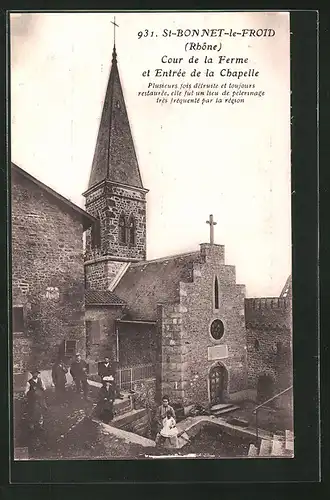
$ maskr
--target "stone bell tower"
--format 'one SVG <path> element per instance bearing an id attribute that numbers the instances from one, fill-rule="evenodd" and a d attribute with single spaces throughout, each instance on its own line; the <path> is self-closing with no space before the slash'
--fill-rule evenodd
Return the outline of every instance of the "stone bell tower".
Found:
<path id="1" fill-rule="evenodd" d="M 86 289 L 103 290 L 112 290 L 118 280 L 126 270 L 130 262 L 146 260 L 146 195 L 147 191 L 143 186 L 128 117 L 119 75 L 116 50 L 115 45 L 113 49 L 111 70 L 105 96 L 92 166 L 87 190 L 84 194 L 86 202 L 86 211 L 97 218 L 97 222 L 86 235 L 85 274 Z"/>

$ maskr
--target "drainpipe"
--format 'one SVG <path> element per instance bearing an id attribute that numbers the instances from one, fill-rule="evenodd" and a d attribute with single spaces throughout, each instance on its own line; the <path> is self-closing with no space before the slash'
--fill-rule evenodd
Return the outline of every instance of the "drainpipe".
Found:
<path id="1" fill-rule="evenodd" d="M 119 365 L 119 337 L 118 324 L 116 324 L 116 360 Z"/>

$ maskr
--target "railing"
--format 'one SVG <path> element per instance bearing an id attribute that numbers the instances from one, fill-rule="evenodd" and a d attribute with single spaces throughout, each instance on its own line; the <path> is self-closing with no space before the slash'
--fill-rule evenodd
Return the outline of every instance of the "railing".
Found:
<path id="1" fill-rule="evenodd" d="M 138 365 L 136 366 L 119 368 L 116 373 L 117 383 L 121 390 L 132 390 L 134 383 L 142 381 L 148 379 L 155 378 L 155 366 L 152 364 L 148 364 L 144 365 Z"/>
<path id="2" fill-rule="evenodd" d="M 259 439 L 258 432 L 258 412 L 262 407 L 266 407 L 266 405 L 279 397 L 293 389 L 293 386 L 291 386 L 286 389 L 282 391 L 274 396 L 265 401 L 253 409 L 253 414 L 255 414 L 255 418 L 256 438 L 256 445 L 258 442 L 258 437 Z"/>

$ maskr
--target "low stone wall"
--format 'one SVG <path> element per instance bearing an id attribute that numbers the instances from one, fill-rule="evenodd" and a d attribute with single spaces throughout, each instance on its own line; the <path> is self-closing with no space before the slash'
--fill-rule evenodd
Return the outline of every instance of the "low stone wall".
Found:
<path id="1" fill-rule="evenodd" d="M 113 420 L 112 425 L 116 427 L 124 430 L 130 432 L 146 437 L 150 437 L 150 417 L 147 409 L 140 409 L 138 410 L 132 410 L 131 412 L 124 414 L 120 417 Z"/>
<path id="2" fill-rule="evenodd" d="M 228 401 L 229 402 L 233 402 L 237 403 L 247 401 L 251 401 L 255 402 L 257 399 L 257 391 L 253 389 L 246 389 L 248 390 L 244 390 L 229 394 Z"/>
<path id="3" fill-rule="evenodd" d="M 119 438 L 124 440 L 129 443 L 133 443 L 147 448 L 151 447 L 155 447 L 155 442 L 149 439 L 136 434 L 136 433 L 129 432 L 123 429 L 117 428 L 111 425 L 103 423 L 96 419 L 93 419 L 93 422 L 97 423 L 97 424 L 102 430 L 103 435 L 109 434 L 107 435 L 113 435 Z"/>

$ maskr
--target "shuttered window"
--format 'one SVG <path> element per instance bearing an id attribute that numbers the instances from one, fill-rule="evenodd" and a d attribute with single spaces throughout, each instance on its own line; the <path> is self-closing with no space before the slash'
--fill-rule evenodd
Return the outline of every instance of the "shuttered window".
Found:
<path id="1" fill-rule="evenodd" d="M 65 356 L 72 356 L 76 354 L 76 346 L 77 342 L 74 340 L 66 340 L 64 344 Z"/>
<path id="2" fill-rule="evenodd" d="M 13 325 L 13 333 L 15 333 L 24 332 L 25 328 L 24 327 L 24 320 L 23 307 L 21 306 L 17 306 L 13 307 L 12 315 Z"/>

